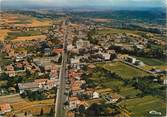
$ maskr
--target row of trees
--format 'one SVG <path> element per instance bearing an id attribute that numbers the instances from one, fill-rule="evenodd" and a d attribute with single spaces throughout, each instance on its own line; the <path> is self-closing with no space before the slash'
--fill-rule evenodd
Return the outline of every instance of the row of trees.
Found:
<path id="1" fill-rule="evenodd" d="M 45 96 L 45 91 L 34 91 L 26 90 L 25 92 L 21 94 L 22 99 L 23 98 L 27 98 L 26 97 L 30 100 L 32 101 L 37 100 L 43 100 L 47 98 L 46 94 Z"/>
<path id="2" fill-rule="evenodd" d="M 137 89 L 141 90 L 143 94 L 142 94 L 143 96 L 146 95 L 160 96 L 161 98 L 165 99 L 165 96 L 166 92 L 165 94 L 166 88 L 166 86 L 162 85 L 162 81 L 158 80 L 154 80 L 159 78 L 155 77 L 156 76 L 146 76 L 144 77 L 139 77 L 133 78 L 133 79 L 126 82 L 127 83 L 132 86 L 136 88 Z"/>
<path id="3" fill-rule="evenodd" d="M 75 112 L 76 117 L 92 117 L 107 116 L 115 116 L 120 114 L 120 110 L 119 109 L 116 105 L 108 104 L 101 104 L 93 103 L 90 107 L 86 109 L 83 105 L 80 105 L 79 108 L 74 110 Z M 109 108 L 113 110 L 111 111 L 107 110 L 110 109 Z"/>
<path id="4" fill-rule="evenodd" d="M 122 47 L 111 45 L 110 49 L 114 49 L 117 53 L 126 54 L 137 56 L 144 57 L 153 58 L 162 59 L 163 59 L 167 56 L 164 54 L 164 50 L 161 48 L 151 48 L 150 51 L 146 52 L 144 50 L 140 49 L 138 49 L 134 46 L 133 50 L 131 50 L 123 49 Z"/>
<path id="5" fill-rule="evenodd" d="M 98 77 L 101 77 L 114 80 L 119 80 L 123 82 L 125 84 L 123 85 L 128 85 L 140 90 L 141 90 L 142 94 L 140 94 L 140 96 L 143 95 L 141 96 L 147 95 L 160 96 L 161 98 L 165 98 L 165 88 L 166 88 L 163 84 L 162 86 L 163 81 L 161 80 L 160 80 L 159 76 L 151 76 L 137 77 L 133 77 L 135 78 L 128 80 L 130 79 L 125 79 L 120 76 L 117 74 L 113 72 L 109 71 L 104 68 L 100 67 L 96 67 L 93 72 L 96 73 L 97 73 Z M 120 88 L 116 87 L 113 89 L 117 92 L 120 90 L 118 89 Z"/>

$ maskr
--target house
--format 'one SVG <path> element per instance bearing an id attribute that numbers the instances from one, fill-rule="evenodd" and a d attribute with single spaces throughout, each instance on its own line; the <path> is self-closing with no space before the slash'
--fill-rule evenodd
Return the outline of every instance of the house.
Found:
<path id="1" fill-rule="evenodd" d="M 145 48 L 144 47 L 143 45 L 138 45 L 140 44 L 136 45 L 136 48 L 141 50 Z"/>
<path id="2" fill-rule="evenodd" d="M 86 95 L 91 99 L 93 98 L 93 90 L 87 90 L 82 93 Z"/>
<path id="3" fill-rule="evenodd" d="M 52 80 L 47 80 L 45 84 L 43 85 L 43 89 L 48 90 L 52 89 L 52 88 L 57 86 L 59 80 L 57 79 L 50 79 Z"/>
<path id="4" fill-rule="evenodd" d="M 7 72 L 10 78 L 11 77 L 15 77 L 16 74 L 15 71 L 7 71 Z"/>
<path id="5" fill-rule="evenodd" d="M 78 49 L 85 48 L 90 48 L 90 42 L 88 41 L 82 40 L 80 40 L 76 42 L 76 45 Z"/>
<path id="6" fill-rule="evenodd" d="M 167 79 L 164 79 L 163 82 L 164 85 L 167 85 Z"/>
<path id="7" fill-rule="evenodd" d="M 46 71 L 51 69 L 52 63 L 51 61 L 54 60 L 55 57 L 44 57 L 40 58 L 33 58 L 33 62 L 39 66 L 45 67 L 44 68 Z"/>
<path id="8" fill-rule="evenodd" d="M 112 101 L 111 99 L 112 104 L 113 103 L 115 103 L 122 97 L 118 95 L 119 94 L 113 93 L 111 96 Z"/>
<path id="9" fill-rule="evenodd" d="M 74 96 L 73 97 L 69 97 L 69 106 L 70 110 L 74 109 L 78 107 L 81 101 L 80 101 L 78 97 Z"/>
<path id="10" fill-rule="evenodd" d="M 97 67 L 93 64 L 89 64 L 88 67 L 89 69 L 93 69 Z"/>
<path id="11" fill-rule="evenodd" d="M 84 92 L 84 89 L 81 89 L 81 86 L 86 83 L 84 80 L 76 80 L 72 82 L 71 85 L 71 90 L 73 94 L 73 95 L 77 95 L 79 93 Z"/>
<path id="12" fill-rule="evenodd" d="M 75 117 L 75 112 L 69 111 L 67 113 L 67 117 Z"/>
<path id="13" fill-rule="evenodd" d="M 78 57 L 74 57 L 76 58 L 71 58 L 70 61 L 71 64 L 79 64 L 80 62 L 80 58 Z"/>
<path id="14" fill-rule="evenodd" d="M 111 95 L 102 95 L 102 97 L 105 101 L 106 100 L 107 103 L 115 103 L 120 100 L 118 99 L 121 99 L 121 96 L 116 93 L 112 93 Z"/>
<path id="15" fill-rule="evenodd" d="M 8 77 L 13 77 L 17 74 L 15 74 L 14 66 L 11 64 L 6 66 L 7 71 L 5 72 L 10 76 Z"/>
<path id="16" fill-rule="evenodd" d="M 29 82 L 31 83 L 19 83 L 18 85 L 20 92 L 20 94 L 25 93 L 23 92 L 27 90 L 36 91 L 40 89 L 40 88 L 39 84 L 38 84 L 34 82 Z"/>
<path id="17" fill-rule="evenodd" d="M 65 50 L 62 48 L 54 48 L 52 51 L 53 54 L 60 54 Z"/>
<path id="18" fill-rule="evenodd" d="M 50 75 L 50 79 L 57 79 L 58 77 L 58 69 L 56 65 L 54 64 L 52 64 L 51 69 Z"/>
<path id="19" fill-rule="evenodd" d="M 80 71 L 78 71 L 70 70 L 68 74 L 69 78 L 74 78 L 78 80 L 80 80 L 80 78 L 82 74 Z"/>
<path id="20" fill-rule="evenodd" d="M 67 50 L 70 51 L 75 48 L 74 47 L 71 43 L 70 45 L 67 46 Z"/>
<path id="21" fill-rule="evenodd" d="M 111 54 L 107 53 L 101 53 L 104 58 L 104 60 L 110 60 L 111 56 Z"/>
<path id="22" fill-rule="evenodd" d="M 93 99 L 95 99 L 99 98 L 99 93 L 95 92 L 93 92 Z"/>
<path id="23" fill-rule="evenodd" d="M 23 69 L 23 64 L 21 62 L 17 62 L 16 65 L 16 67 L 21 69 L 22 67 Z"/>
<path id="24" fill-rule="evenodd" d="M 37 79 L 35 80 L 34 81 L 34 82 L 40 85 L 44 85 L 48 80 L 49 79 Z"/>
<path id="25" fill-rule="evenodd" d="M 51 49 L 49 48 L 44 48 L 44 54 L 45 56 L 49 56 L 51 53 Z"/>
<path id="26" fill-rule="evenodd" d="M 35 80 L 33 81 L 35 82 L 23 83 L 19 83 L 18 85 L 20 92 L 21 95 L 25 90 L 37 91 L 41 89 L 44 90 L 48 90 L 53 88 L 54 86 L 55 88 L 58 82 L 58 79 L 50 79 L 52 80 L 44 79 L 37 79 Z"/>
<path id="27" fill-rule="evenodd" d="M 42 88 L 48 90 L 56 86 L 56 85 L 58 81 L 58 79 L 50 79 L 52 80 L 44 79 L 37 79 L 33 81 L 38 84 L 40 88 Z"/>
<path id="28" fill-rule="evenodd" d="M 24 56 L 18 55 L 17 55 L 15 59 L 17 63 L 18 62 L 24 60 Z"/>
<path id="29" fill-rule="evenodd" d="M 143 67 L 144 66 L 146 65 L 141 61 L 139 60 L 136 60 L 135 65 Z"/>
<path id="30" fill-rule="evenodd" d="M 5 103 L 4 104 L 0 104 L 0 114 L 4 114 L 8 112 L 11 112 L 12 110 L 11 106 L 9 105 L 11 104 Z"/>
<path id="31" fill-rule="evenodd" d="M 127 56 L 126 61 L 131 63 L 134 64 L 135 64 L 137 59 L 133 57 L 129 56 Z"/>

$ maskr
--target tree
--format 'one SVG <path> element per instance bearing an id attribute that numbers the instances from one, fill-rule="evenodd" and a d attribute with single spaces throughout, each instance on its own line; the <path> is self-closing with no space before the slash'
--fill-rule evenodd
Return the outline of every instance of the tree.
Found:
<path id="1" fill-rule="evenodd" d="M 54 109 L 51 107 L 49 114 L 51 116 L 55 115 L 54 114 Z"/>
<path id="2" fill-rule="evenodd" d="M 103 112 L 103 110 L 102 106 L 98 105 L 100 104 L 94 103 L 86 110 L 85 114 L 86 112 L 86 116 L 92 116 L 93 117 L 98 116 L 102 113 L 100 112 Z"/>
<path id="3" fill-rule="evenodd" d="M 69 105 L 69 102 L 67 100 L 64 104 L 65 106 Z"/>
<path id="4" fill-rule="evenodd" d="M 24 115 L 27 116 L 27 112 L 25 112 Z"/>
<path id="5" fill-rule="evenodd" d="M 75 45 L 77 40 L 79 39 L 75 36 L 72 42 L 73 47 Z"/>
<path id="6" fill-rule="evenodd" d="M 44 114 L 43 109 L 44 108 L 41 108 L 40 115 L 41 116 Z"/>
<path id="7" fill-rule="evenodd" d="M 85 112 L 85 106 L 84 105 L 80 105 L 79 108 L 79 112 L 80 114 L 84 114 Z"/>

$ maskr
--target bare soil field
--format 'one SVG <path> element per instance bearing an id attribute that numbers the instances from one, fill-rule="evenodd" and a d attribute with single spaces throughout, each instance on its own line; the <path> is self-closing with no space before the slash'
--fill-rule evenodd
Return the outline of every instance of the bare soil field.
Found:
<path id="1" fill-rule="evenodd" d="M 4 41 L 5 37 L 6 37 L 8 32 L 10 32 L 10 30 L 3 29 L 1 30 L 0 31 L 0 41 Z"/>
<path id="2" fill-rule="evenodd" d="M 19 113 L 30 112 L 34 115 L 36 115 L 40 114 L 41 109 L 45 110 L 44 111 L 44 113 L 48 113 L 50 112 L 50 108 L 54 105 L 54 99 L 50 99 L 38 101 L 29 101 L 28 99 L 24 99 L 19 96 L 19 94 L 13 94 L 15 95 L 1 96 L 0 99 L 0 104 L 7 103 L 9 103 L 11 105 L 13 112 L 10 113 L 7 113 L 7 116 L 10 117 L 14 111 L 14 113 L 17 113 L 15 114 Z"/>
<path id="3" fill-rule="evenodd" d="M 101 23 L 99 22 L 111 22 L 111 19 L 107 19 L 97 18 L 96 19 L 92 19 L 93 21 Z"/>
<path id="4" fill-rule="evenodd" d="M 14 14 L 5 13 L 1 14 L 1 23 L 3 24 L 16 26 L 21 27 L 36 27 L 47 26 L 51 25 L 52 21 L 53 20 L 45 19 L 39 19 L 29 16 L 18 14 Z"/>

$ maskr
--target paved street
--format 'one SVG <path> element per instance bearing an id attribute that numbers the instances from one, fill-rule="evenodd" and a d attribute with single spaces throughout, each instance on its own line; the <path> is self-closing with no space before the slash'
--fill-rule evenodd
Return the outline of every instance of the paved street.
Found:
<path id="1" fill-rule="evenodd" d="M 66 76 L 65 78 L 66 72 L 67 56 L 67 49 L 66 51 L 67 44 L 66 40 L 67 38 L 67 32 L 66 28 L 64 28 L 65 32 L 64 33 L 64 46 L 63 44 L 64 51 L 62 55 L 62 62 L 59 75 L 59 85 L 57 90 L 57 94 L 55 108 L 55 117 L 65 117 L 64 102 L 65 102 L 66 96 L 64 95 L 65 91 L 66 83 L 66 78 L 65 80 Z M 65 24 L 65 20 L 63 25 L 64 26 Z"/>

